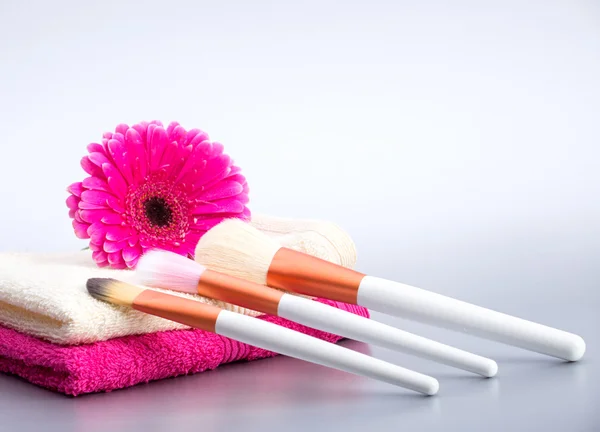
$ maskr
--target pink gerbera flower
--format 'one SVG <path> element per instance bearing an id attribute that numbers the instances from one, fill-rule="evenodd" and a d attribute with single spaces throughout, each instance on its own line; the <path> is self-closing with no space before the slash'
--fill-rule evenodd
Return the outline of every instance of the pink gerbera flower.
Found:
<path id="1" fill-rule="evenodd" d="M 114 133 L 108 132 L 103 135 L 102 144 L 92 143 L 87 148 L 89 154 L 81 159 L 81 166 L 90 176 L 68 187 L 69 196 L 66 201 L 77 238 L 90 239 L 89 245 L 97 265 L 118 268 L 134 268 L 144 250 L 152 248 L 168 250 L 191 257 L 200 238 L 205 232 L 224 219 L 234 217 L 248 220 L 251 214 L 246 206 L 248 199 L 248 187 L 244 177 L 223 150 L 222 144 L 209 141 L 208 134 L 197 129 L 187 131 L 174 121 L 165 129 L 159 120 L 129 126 L 122 124 L 117 126 Z"/>

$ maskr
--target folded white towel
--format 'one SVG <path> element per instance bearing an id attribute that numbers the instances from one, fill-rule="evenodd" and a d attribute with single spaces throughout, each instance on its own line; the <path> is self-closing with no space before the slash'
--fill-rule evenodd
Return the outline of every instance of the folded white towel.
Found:
<path id="1" fill-rule="evenodd" d="M 26 253 L 0 254 L 0 324 L 60 344 L 70 344 L 87 343 L 127 335 L 175 329 L 186 328 L 182 325 L 125 308 L 112 306 L 94 299 L 88 294 L 85 285 L 88 278 L 95 277 L 106 277 L 119 279 L 128 282 L 134 282 L 134 272 L 127 270 L 118 270 L 98 268 L 91 258 L 91 252 L 87 250 L 63 254 L 44 254 Z M 255 215 L 252 222 L 256 227 L 278 239 L 282 245 L 297 250 L 349 267 L 354 265 L 356 255 L 351 239 L 333 224 L 326 222 L 273 218 L 269 216 Z M 183 294 L 178 295 L 250 315 L 256 312 L 214 300 Z"/>

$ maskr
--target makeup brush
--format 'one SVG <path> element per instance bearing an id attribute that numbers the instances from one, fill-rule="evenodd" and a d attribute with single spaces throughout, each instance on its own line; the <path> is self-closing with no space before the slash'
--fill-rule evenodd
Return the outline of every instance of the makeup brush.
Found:
<path id="1" fill-rule="evenodd" d="M 204 234 L 196 247 L 195 260 L 210 269 L 283 290 L 360 305 L 369 309 L 484 338 L 570 361 L 577 361 L 583 357 L 586 346 L 584 340 L 577 335 L 471 304 L 419 288 L 371 276 L 283 247 L 245 222 L 227 219 Z"/>
<path id="2" fill-rule="evenodd" d="M 207 269 L 196 262 L 175 253 L 159 250 L 145 252 L 136 266 L 136 277 L 139 283 L 148 286 L 201 295 L 272 315 L 276 315 L 307 326 L 341 336 L 404 352 L 488 377 L 494 376 L 497 372 L 497 364 L 492 360 L 400 330 L 390 326 L 302 297 Z"/>
<path id="3" fill-rule="evenodd" d="M 436 394 L 440 386 L 436 379 L 339 346 L 259 319 L 221 309 L 218 307 L 140 287 L 109 278 L 92 278 L 87 281 L 88 292 L 95 298 L 112 304 L 131 307 L 136 310 L 227 337 L 238 341 L 274 352 L 347 372 L 372 378 L 428 395 Z"/>

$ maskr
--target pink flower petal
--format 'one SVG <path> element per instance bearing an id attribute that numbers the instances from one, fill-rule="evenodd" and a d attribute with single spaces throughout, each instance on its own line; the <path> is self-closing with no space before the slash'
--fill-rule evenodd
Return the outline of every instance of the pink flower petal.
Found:
<path id="1" fill-rule="evenodd" d="M 204 216 L 195 216 L 190 219 L 192 219 L 190 223 L 191 226 L 194 231 L 200 231 L 204 232 L 209 230 L 229 216 L 234 217 L 235 215 L 218 214 L 220 215 L 209 214 Z M 187 242 L 187 236 L 186 239 Z"/>
<path id="2" fill-rule="evenodd" d="M 217 142 L 213 142 L 213 155 L 222 154 L 224 150 L 224 146 L 221 143 Z"/>
<path id="3" fill-rule="evenodd" d="M 237 173 L 232 173 L 232 171 L 234 167 L 230 167 L 230 172 L 226 178 L 224 178 L 228 181 L 235 181 L 241 184 L 242 185 L 246 184 L 247 182 L 245 178 L 242 174 L 235 172 Z"/>
<path id="4" fill-rule="evenodd" d="M 193 142 L 198 143 L 209 140 L 209 137 L 207 133 L 199 129 L 191 129 L 191 130 L 187 132 L 186 140 L 185 140 L 184 144 L 187 145 L 191 144 Z"/>
<path id="5" fill-rule="evenodd" d="M 89 177 L 85 179 L 84 179 L 82 183 L 83 187 L 87 189 L 93 190 L 97 190 L 109 192 L 110 190 L 108 183 L 104 180 L 100 178 L 96 177 Z"/>
<path id="6" fill-rule="evenodd" d="M 182 181 L 183 178 L 185 183 L 192 183 L 201 185 L 205 183 L 200 181 L 201 176 L 206 176 L 205 171 L 211 179 L 216 175 L 213 171 L 222 172 L 229 164 L 229 158 L 224 155 L 213 155 L 213 147 L 211 143 L 207 141 L 203 141 L 193 148 L 192 154 L 186 158 L 184 164 L 181 168 L 178 176 L 175 180 L 176 183 Z"/>
<path id="7" fill-rule="evenodd" d="M 95 222 L 99 222 L 101 219 L 101 215 L 103 212 L 107 212 L 110 210 L 80 210 L 79 214 L 82 219 L 90 224 L 94 223 Z"/>
<path id="8" fill-rule="evenodd" d="M 81 210 L 75 210 L 74 213 L 73 217 L 77 222 L 82 223 L 86 223 L 87 225 L 87 222 L 82 219 L 81 214 Z"/>
<path id="9" fill-rule="evenodd" d="M 80 210 L 81 218 L 85 221 L 91 223 L 97 222 L 101 222 L 105 224 L 113 225 L 117 225 L 122 224 L 123 220 L 121 216 L 113 211 L 108 209 L 102 210 Z"/>
<path id="10" fill-rule="evenodd" d="M 87 190 L 83 192 L 81 197 L 82 201 L 91 204 L 98 206 L 105 207 L 109 207 L 109 201 L 116 200 L 115 196 L 107 192 L 96 190 Z"/>
<path id="11" fill-rule="evenodd" d="M 108 146 L 109 152 L 114 162 L 114 166 L 116 167 L 123 177 L 127 184 L 133 183 L 133 179 L 129 161 L 124 143 L 114 139 L 113 139 L 108 142 Z"/>
<path id="12" fill-rule="evenodd" d="M 210 180 L 207 182 L 203 184 L 205 190 L 211 189 L 214 186 L 226 180 L 230 175 L 230 167 L 227 167 L 224 171 L 220 173 L 215 176 Z M 194 187 L 198 187 L 198 184 L 195 184 Z"/>
<path id="13" fill-rule="evenodd" d="M 141 122 L 138 124 L 136 124 L 131 127 L 130 130 L 132 129 L 136 131 L 139 135 L 141 137 L 141 141 L 144 142 L 146 141 L 147 133 L 147 131 L 149 124 L 148 122 Z"/>
<path id="14" fill-rule="evenodd" d="M 125 135 L 129 127 L 127 124 L 120 124 L 115 128 L 115 132 L 120 134 Z"/>
<path id="15" fill-rule="evenodd" d="M 187 245 L 195 248 L 195 247 L 202 236 L 207 230 L 200 230 L 195 228 L 197 227 L 195 227 L 187 233 L 184 240 L 183 239 L 183 243 L 187 244 Z M 215 225 L 223 221 L 223 219 L 219 217 L 219 222 L 215 222 Z M 211 229 L 213 225 L 212 224 Z"/>
<path id="16" fill-rule="evenodd" d="M 234 198 L 225 198 L 227 199 L 204 203 L 196 205 L 193 209 L 191 213 L 194 215 L 198 215 L 216 213 L 240 213 L 244 211 L 245 206 L 238 200 Z"/>
<path id="17" fill-rule="evenodd" d="M 118 132 L 112 135 L 114 136 L 110 139 L 112 139 L 116 140 L 123 144 L 125 143 L 125 135 L 122 133 L 118 133 Z M 108 145 L 108 141 L 110 141 L 109 139 L 107 142 Z"/>
<path id="18" fill-rule="evenodd" d="M 122 257 L 121 252 L 115 252 L 113 253 L 109 253 L 108 256 L 108 261 L 111 267 L 117 269 L 124 269 L 127 267 L 125 262 Z"/>
<path id="19" fill-rule="evenodd" d="M 150 165 L 150 169 L 152 172 L 157 171 L 160 166 L 162 157 L 167 143 L 167 138 L 166 133 L 164 129 L 160 127 L 154 127 L 151 132 L 150 126 L 148 130 L 150 135 L 149 138 Z"/>
<path id="20" fill-rule="evenodd" d="M 106 155 L 106 154 L 99 152 L 93 152 L 88 155 L 91 162 L 95 164 L 96 166 L 100 167 L 104 164 L 110 164 L 111 162 Z"/>
<path id="21" fill-rule="evenodd" d="M 135 235 L 131 235 L 127 240 L 129 246 L 132 247 L 138 244 L 139 240 L 139 238 L 138 236 L 134 234 Z"/>
<path id="22" fill-rule="evenodd" d="M 185 243 L 173 242 L 169 242 L 159 241 L 152 247 L 155 249 L 165 250 L 181 255 L 187 256 L 189 248 Z"/>
<path id="23" fill-rule="evenodd" d="M 144 179 L 147 174 L 147 166 L 146 155 L 142 137 L 136 129 L 130 128 L 125 135 L 125 142 L 128 153 L 129 162 L 133 172 L 137 172 L 139 179 Z"/>
<path id="24" fill-rule="evenodd" d="M 189 169 L 189 167 L 193 165 L 193 162 L 188 160 L 193 157 L 193 148 L 190 146 L 183 147 L 179 146 L 177 148 L 176 154 L 173 158 L 169 163 L 169 167 L 168 171 L 174 174 L 173 176 Z M 184 170 L 183 168 L 184 164 L 189 166 Z M 177 183 L 177 180 L 174 181 Z"/>
<path id="25" fill-rule="evenodd" d="M 207 135 L 202 133 L 195 136 L 189 141 L 189 145 L 191 145 L 194 149 L 202 144 L 202 148 L 206 155 L 208 156 L 212 147 L 211 143 Z"/>
<path id="26" fill-rule="evenodd" d="M 201 132 L 200 130 L 194 129 L 188 132 L 181 126 L 177 126 L 173 131 L 171 135 L 169 135 L 169 139 L 176 142 L 183 147 L 187 145 L 197 134 Z"/>
<path id="27" fill-rule="evenodd" d="M 76 236 L 81 239 L 86 239 L 90 238 L 90 237 L 87 232 L 88 226 L 90 225 L 83 223 L 81 223 L 73 219 L 72 223 Z"/>
<path id="28" fill-rule="evenodd" d="M 85 156 L 81 159 L 80 164 L 81 166 L 84 170 L 86 172 L 92 176 L 103 176 L 103 173 L 101 169 L 93 163 L 90 160 L 88 156 Z"/>
<path id="29" fill-rule="evenodd" d="M 205 159 L 210 159 L 218 157 L 220 155 L 218 151 L 220 149 L 216 147 L 214 143 L 209 141 L 210 140 L 206 140 L 201 142 L 200 142 L 197 147 L 201 154 Z"/>
<path id="30" fill-rule="evenodd" d="M 152 123 L 147 124 L 146 133 L 144 140 L 145 144 L 145 149 L 148 155 L 148 159 L 150 165 L 151 163 L 151 142 L 153 133 L 156 128 L 160 126 L 157 125 Z"/>
<path id="31" fill-rule="evenodd" d="M 101 250 L 94 250 L 92 253 L 92 257 L 94 261 L 98 264 L 99 263 L 107 263 L 108 261 L 108 257 L 107 253 Z"/>
<path id="32" fill-rule="evenodd" d="M 106 206 L 98 205 L 87 202 L 82 200 L 78 204 L 79 209 L 86 210 L 103 210 L 107 208 Z"/>
<path id="33" fill-rule="evenodd" d="M 102 217 L 101 222 L 108 225 L 122 225 L 124 222 L 123 218 L 119 213 L 111 212 L 106 214 Z"/>
<path id="34" fill-rule="evenodd" d="M 151 241 L 145 238 L 140 238 L 139 241 L 140 246 L 145 250 L 153 247 L 153 245 Z"/>
<path id="35" fill-rule="evenodd" d="M 78 209 L 78 205 L 81 199 L 74 195 L 69 195 L 69 197 L 67 197 L 66 202 L 67 207 L 71 210 L 75 210 Z"/>
<path id="36" fill-rule="evenodd" d="M 120 197 L 124 197 L 127 192 L 127 185 L 125 181 L 118 170 L 111 163 L 106 163 L 102 165 L 103 171 L 107 178 L 108 184 L 110 188 L 115 195 Z"/>
<path id="37" fill-rule="evenodd" d="M 218 183 L 209 189 L 200 194 L 197 198 L 206 201 L 211 201 L 226 198 L 233 197 L 243 192 L 243 185 L 235 181 L 229 181 L 225 180 Z"/>
<path id="38" fill-rule="evenodd" d="M 110 226 L 106 232 L 106 239 L 109 241 L 117 242 L 125 240 L 131 236 L 132 232 L 130 228 L 118 226 Z"/>
<path id="39" fill-rule="evenodd" d="M 160 163 L 160 167 L 165 173 L 168 177 L 172 173 L 175 167 L 177 166 L 179 150 L 179 145 L 175 141 L 166 144 L 162 158 Z"/>
<path id="40" fill-rule="evenodd" d="M 90 143 L 87 147 L 88 152 L 91 153 L 97 152 L 103 154 L 105 154 L 105 149 L 103 145 L 96 143 Z"/>
<path id="41" fill-rule="evenodd" d="M 193 180 L 195 185 L 205 185 L 211 182 L 217 181 L 225 178 L 227 174 L 229 174 L 229 169 L 231 162 L 230 158 L 226 155 L 220 155 L 216 157 L 209 160 L 205 169 L 199 172 L 197 177 Z"/>
<path id="42" fill-rule="evenodd" d="M 67 191 L 74 195 L 78 197 L 80 197 L 83 190 L 82 182 L 78 182 L 71 184 L 67 189 Z"/>
<path id="43" fill-rule="evenodd" d="M 91 242 L 100 245 L 104 243 L 107 229 L 106 226 L 99 222 L 95 222 L 88 227 L 87 232 L 91 239 Z"/>
<path id="44" fill-rule="evenodd" d="M 121 251 L 125 245 L 125 243 L 123 242 L 116 242 L 108 241 L 108 240 L 104 242 L 103 246 L 103 250 L 107 253 L 113 253 Z"/>
<path id="45" fill-rule="evenodd" d="M 166 131 L 167 137 L 170 142 L 173 141 L 177 141 L 173 138 L 174 136 L 174 132 L 176 128 L 181 127 L 178 122 L 173 121 L 167 126 Z"/>
<path id="46" fill-rule="evenodd" d="M 137 246 L 130 247 L 132 246 L 125 246 L 123 249 L 122 256 L 126 263 L 128 263 L 140 257 L 141 253 L 141 247 Z"/>
<path id="47" fill-rule="evenodd" d="M 95 251 L 102 251 L 102 246 L 94 243 L 92 242 L 90 242 L 89 245 L 90 250 Z"/>
<path id="48" fill-rule="evenodd" d="M 109 205 L 116 213 L 123 214 L 125 213 L 125 209 L 122 202 L 121 201 L 116 199 L 117 200 L 109 201 Z"/>
<path id="49" fill-rule="evenodd" d="M 68 215 L 69 213 L 69 218 L 73 219 L 78 211 L 78 209 L 70 209 Z"/>
<path id="50" fill-rule="evenodd" d="M 244 184 L 244 188 L 243 192 L 235 197 L 241 203 L 245 205 L 246 204 L 249 202 L 248 192 L 246 187 Z"/>
<path id="51" fill-rule="evenodd" d="M 126 266 L 130 269 L 135 269 L 138 263 L 141 256 L 138 256 L 138 257 L 130 261 L 126 261 Z"/>

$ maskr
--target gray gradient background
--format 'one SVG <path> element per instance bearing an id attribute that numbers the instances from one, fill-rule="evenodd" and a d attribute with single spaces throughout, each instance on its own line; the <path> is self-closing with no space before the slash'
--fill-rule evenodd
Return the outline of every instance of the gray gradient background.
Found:
<path id="1" fill-rule="evenodd" d="M 600 429 L 598 351 L 600 255 L 600 2 L 592 1 L 260 2 L 0 1 L 0 6 L 0 116 L 2 163 L 0 174 L 0 251 L 68 251 L 85 246 L 73 236 L 67 215 L 65 186 L 84 177 L 78 163 L 88 144 L 119 123 L 155 119 L 206 129 L 242 166 L 251 186 L 252 210 L 286 216 L 335 220 L 353 236 L 358 248 L 360 269 L 581 334 L 589 345 L 583 362 L 570 365 L 524 351 L 376 314 L 376 318 L 498 360 L 499 377 L 485 381 L 433 363 L 348 341 L 344 344 L 440 378 L 440 395 L 430 398 L 286 358 L 226 366 L 215 372 L 154 383 L 112 393 L 69 399 L 0 375 L 0 430 L 5 431 L 55 431 L 146 430 L 304 430 L 591 431 Z"/>

